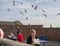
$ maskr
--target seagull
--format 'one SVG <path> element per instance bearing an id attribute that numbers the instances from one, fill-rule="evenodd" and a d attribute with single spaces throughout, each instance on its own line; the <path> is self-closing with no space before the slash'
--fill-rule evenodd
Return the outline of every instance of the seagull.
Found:
<path id="1" fill-rule="evenodd" d="M 10 9 L 6 9 L 10 12 L 12 11 Z"/>
<path id="2" fill-rule="evenodd" d="M 22 14 L 21 10 L 20 13 L 21 14 Z"/>
<path id="3" fill-rule="evenodd" d="M 34 9 L 37 10 L 37 4 Z"/>
<path id="4" fill-rule="evenodd" d="M 57 0 L 52 0 L 55 1 Z"/>
<path id="5" fill-rule="evenodd" d="M 23 4 L 21 1 L 20 4 Z"/>
<path id="6" fill-rule="evenodd" d="M 43 14 L 45 11 L 46 10 L 42 10 Z"/>
<path id="7" fill-rule="evenodd" d="M 26 8 L 25 10 L 24 8 L 25 12 L 27 12 Z"/>
<path id="8" fill-rule="evenodd" d="M 21 11 L 20 10 L 20 14 L 24 15 L 25 14 Z"/>
<path id="9" fill-rule="evenodd" d="M 34 5 L 31 6 L 34 7 Z"/>
<path id="10" fill-rule="evenodd" d="M 46 17 L 48 16 L 46 14 L 42 14 Z"/>
<path id="11" fill-rule="evenodd" d="M 57 13 L 57 15 L 60 15 L 60 13 Z"/>
<path id="12" fill-rule="evenodd" d="M 15 6 L 15 1 L 13 0 L 13 6 Z"/>
<path id="13" fill-rule="evenodd" d="M 21 15 L 22 13 L 23 12 L 18 9 L 20 13 Z"/>
<path id="14" fill-rule="evenodd" d="M 24 15 L 24 13 L 18 9 L 19 13 L 22 15 Z"/>
<path id="15" fill-rule="evenodd" d="M 26 20 L 28 20 L 28 17 L 26 17 Z"/>

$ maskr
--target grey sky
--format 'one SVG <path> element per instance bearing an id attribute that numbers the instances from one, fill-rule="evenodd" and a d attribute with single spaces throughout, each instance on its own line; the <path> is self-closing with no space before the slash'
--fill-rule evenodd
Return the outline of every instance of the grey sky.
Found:
<path id="1" fill-rule="evenodd" d="M 60 0 L 55 0 L 57 1 L 51 0 L 15 0 L 17 2 L 15 4 L 17 5 L 15 6 L 14 7 L 12 2 L 13 0 L 0 0 L 0 20 L 3 21 L 13 21 L 18 20 L 22 22 L 24 24 L 39 24 L 37 25 L 42 24 L 46 27 L 49 27 L 51 23 L 53 27 L 60 27 L 60 16 L 56 14 L 59 13 L 60 13 Z M 35 9 L 31 7 L 32 5 L 36 6 L 37 4 L 37 10 L 33 10 Z M 27 13 L 24 12 L 24 9 L 27 9 Z M 48 16 L 46 17 L 42 14 L 45 14 Z M 22 14 L 20 14 L 20 11 L 24 13 Z M 43 13 L 42 10 L 45 10 L 45 12 Z M 28 17 L 28 20 L 26 20 L 26 17 Z M 24 4 L 19 4 L 22 2 Z M 7 10 L 10 9 L 10 11 Z"/>

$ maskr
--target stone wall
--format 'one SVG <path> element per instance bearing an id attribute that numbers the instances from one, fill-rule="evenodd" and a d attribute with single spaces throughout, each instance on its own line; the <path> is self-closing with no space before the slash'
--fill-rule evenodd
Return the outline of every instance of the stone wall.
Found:
<path id="1" fill-rule="evenodd" d="M 0 39 L 0 44 L 1 42 L 2 46 L 32 46 L 34 45 L 25 44 L 27 43 L 22 43 L 15 41 L 7 39 Z"/>
<path id="2" fill-rule="evenodd" d="M 40 26 L 30 26 L 26 25 L 28 26 L 25 25 L 23 27 L 22 25 L 19 29 L 19 31 L 21 31 L 24 35 L 24 39 L 28 39 L 27 38 L 30 34 L 30 29 L 34 29 L 33 28 L 37 31 L 37 35 L 38 37 L 44 35 L 46 35 L 47 36 L 49 40 L 56 40 L 60 39 L 60 28 L 43 28 Z M 6 36 L 10 33 L 8 32 L 13 32 L 17 37 L 17 28 L 6 28 L 4 29 L 3 29 L 5 34 L 4 37 L 8 37 Z"/>

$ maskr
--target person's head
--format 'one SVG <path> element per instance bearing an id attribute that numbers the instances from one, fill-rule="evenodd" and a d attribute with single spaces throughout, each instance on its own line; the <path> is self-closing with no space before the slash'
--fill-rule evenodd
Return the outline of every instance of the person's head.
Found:
<path id="1" fill-rule="evenodd" d="M 32 29 L 30 30 L 31 36 L 35 37 L 36 35 L 36 30 L 34 29 Z"/>

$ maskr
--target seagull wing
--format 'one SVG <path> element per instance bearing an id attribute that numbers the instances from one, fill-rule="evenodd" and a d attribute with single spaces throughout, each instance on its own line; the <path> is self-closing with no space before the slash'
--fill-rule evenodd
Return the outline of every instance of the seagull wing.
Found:
<path id="1" fill-rule="evenodd" d="M 12 11 L 10 9 L 6 9 L 10 12 Z"/>
<path id="2" fill-rule="evenodd" d="M 46 14 L 42 14 L 46 17 L 48 16 Z"/>
<path id="3" fill-rule="evenodd" d="M 45 12 L 45 10 L 42 10 L 42 12 Z"/>
<path id="4" fill-rule="evenodd" d="M 37 10 L 37 4 L 34 9 Z"/>
<path id="5" fill-rule="evenodd" d="M 25 11 L 26 12 L 27 12 L 26 8 Z"/>
<path id="6" fill-rule="evenodd" d="M 60 15 L 60 13 L 57 13 L 57 15 Z"/>

